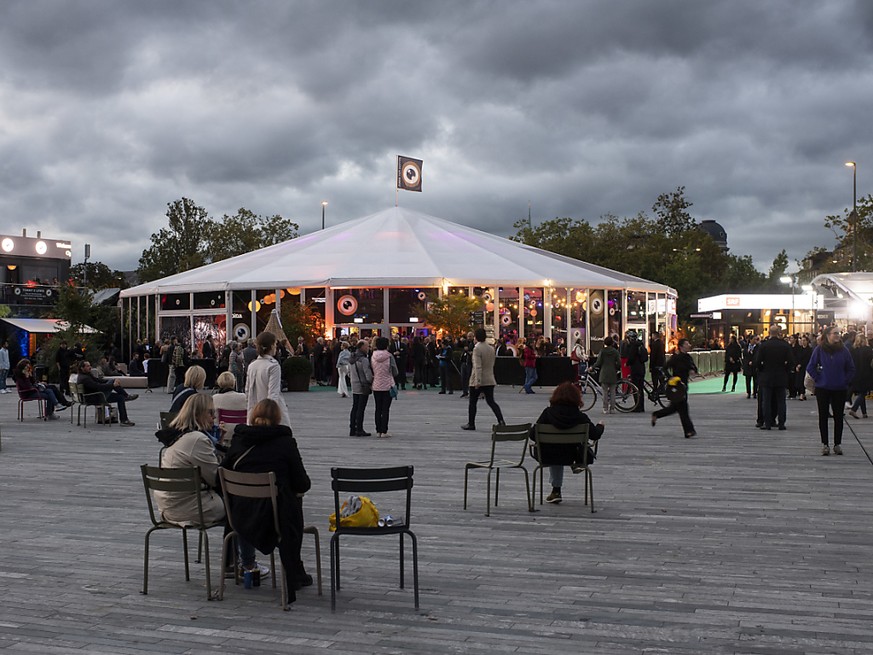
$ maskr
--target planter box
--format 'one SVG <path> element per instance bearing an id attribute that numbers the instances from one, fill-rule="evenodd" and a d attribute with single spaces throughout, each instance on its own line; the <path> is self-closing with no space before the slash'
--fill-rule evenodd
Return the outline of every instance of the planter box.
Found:
<path id="1" fill-rule="evenodd" d="M 308 374 L 301 373 L 299 374 L 294 374 L 287 377 L 288 392 L 294 392 L 309 391 L 310 375 Z"/>

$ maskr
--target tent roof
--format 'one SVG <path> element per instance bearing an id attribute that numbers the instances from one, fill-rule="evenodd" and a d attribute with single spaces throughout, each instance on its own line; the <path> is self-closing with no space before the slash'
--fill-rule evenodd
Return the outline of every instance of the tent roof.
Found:
<path id="1" fill-rule="evenodd" d="M 52 334 L 70 328 L 69 322 L 59 319 L 14 318 L 3 318 L 2 320 L 10 324 L 14 327 L 31 333 Z M 82 325 L 81 334 L 94 334 L 100 331 L 86 325 Z"/>
<path id="2" fill-rule="evenodd" d="M 433 287 L 445 284 L 456 286 L 515 286 L 594 287 L 643 290 L 676 293 L 667 286 L 552 253 L 409 209 L 395 207 L 262 249 L 121 291 L 122 298 L 161 293 L 283 288 L 288 287 L 364 287 L 397 286 Z"/>

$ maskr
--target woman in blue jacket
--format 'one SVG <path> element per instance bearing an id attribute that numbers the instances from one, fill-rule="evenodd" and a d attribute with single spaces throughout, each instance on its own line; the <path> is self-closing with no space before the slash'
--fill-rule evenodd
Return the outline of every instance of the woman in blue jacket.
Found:
<path id="1" fill-rule="evenodd" d="M 828 428 L 829 413 L 834 416 L 834 444 L 833 451 L 835 455 L 843 455 L 841 443 L 844 419 L 844 411 L 848 388 L 854 376 L 855 368 L 851 354 L 844 346 L 836 327 L 830 326 L 823 331 L 820 343 L 814 350 L 806 369 L 815 382 L 815 393 L 818 409 L 820 434 L 822 445 L 821 455 L 830 455 Z"/>

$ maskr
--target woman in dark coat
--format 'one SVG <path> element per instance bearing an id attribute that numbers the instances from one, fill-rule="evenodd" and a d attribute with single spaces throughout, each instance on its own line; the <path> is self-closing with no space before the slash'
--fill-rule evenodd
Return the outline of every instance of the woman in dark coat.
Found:
<path id="1" fill-rule="evenodd" d="M 860 333 L 855 336 L 854 346 L 851 353 L 855 369 L 855 373 L 849 389 L 855 394 L 855 400 L 848 414 L 856 419 L 860 418 L 857 412 L 860 408 L 863 418 L 867 418 L 866 396 L 873 387 L 873 369 L 871 365 L 873 361 L 873 349 L 869 345 L 866 337 Z"/>
<path id="2" fill-rule="evenodd" d="M 282 413 L 277 403 L 270 399 L 263 399 L 252 409 L 250 425 L 240 425 L 235 429 L 231 446 L 222 467 L 241 472 L 274 472 L 276 477 L 280 535 L 279 540 L 273 527 L 273 516 L 269 499 L 254 499 L 232 498 L 231 509 L 235 526 L 241 537 L 263 553 L 269 553 L 278 546 L 286 578 L 289 603 L 296 601 L 296 590 L 312 584 L 312 578 L 305 572 L 300 555 L 302 542 L 303 518 L 301 495 L 309 490 L 311 485 L 290 428 L 281 424 Z"/>
<path id="3" fill-rule="evenodd" d="M 799 341 L 799 346 L 795 353 L 796 370 L 795 377 L 795 387 L 798 392 L 798 400 L 806 401 L 806 390 L 804 384 L 804 380 L 806 372 L 806 368 L 810 360 L 812 353 L 809 336 L 803 335 Z"/>
<path id="4" fill-rule="evenodd" d="M 722 392 L 725 392 L 730 375 L 732 374 L 733 378 L 731 392 L 735 392 L 738 374 L 742 368 L 742 350 L 735 335 L 731 334 L 729 343 L 725 350 L 725 357 L 723 387 Z"/>
<path id="5" fill-rule="evenodd" d="M 550 404 L 541 414 L 535 423 L 550 425 L 560 429 L 567 429 L 584 424 L 589 424 L 588 438 L 591 443 L 599 440 L 603 433 L 605 425 L 601 422 L 595 425 L 581 409 L 582 399 L 579 387 L 572 382 L 564 382 L 557 386 L 550 399 Z M 573 467 L 575 473 L 584 463 L 590 465 L 596 457 L 590 447 L 587 454 L 579 451 L 578 445 L 568 444 L 548 445 L 549 451 L 544 444 L 543 450 L 547 460 L 563 460 Z M 561 490 L 563 478 L 564 465 L 549 466 L 552 489 L 546 501 L 550 503 L 560 503 L 562 499 Z"/>

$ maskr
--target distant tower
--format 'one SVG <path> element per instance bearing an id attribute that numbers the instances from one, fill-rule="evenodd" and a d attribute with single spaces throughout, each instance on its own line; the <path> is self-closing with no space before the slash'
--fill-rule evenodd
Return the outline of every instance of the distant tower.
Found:
<path id="1" fill-rule="evenodd" d="M 698 228 L 708 234 L 713 240 L 724 252 L 728 252 L 727 239 L 727 235 L 725 230 L 719 223 L 714 220 L 705 220 L 698 224 Z"/>

